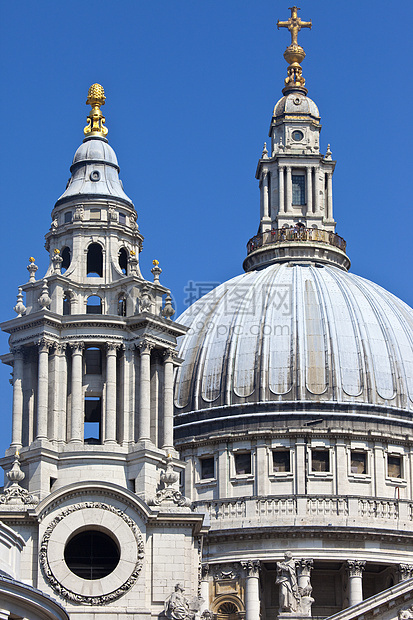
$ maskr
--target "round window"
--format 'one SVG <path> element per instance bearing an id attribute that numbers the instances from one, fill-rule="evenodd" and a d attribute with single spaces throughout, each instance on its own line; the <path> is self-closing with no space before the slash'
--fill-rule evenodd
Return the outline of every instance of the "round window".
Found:
<path id="1" fill-rule="evenodd" d="M 300 141 L 302 140 L 304 136 L 302 132 L 298 130 L 294 130 L 292 134 L 292 137 L 294 141 Z"/>
<path id="2" fill-rule="evenodd" d="M 99 171 L 95 170 L 90 173 L 90 180 L 94 182 L 96 182 L 100 180 L 101 176 Z"/>
<path id="3" fill-rule="evenodd" d="M 64 559 L 69 569 L 77 576 L 89 580 L 94 580 L 103 578 L 113 572 L 119 562 L 120 556 L 120 552 L 115 542 L 107 535 L 99 531 L 87 530 L 76 535 L 67 543 L 64 553 Z"/>

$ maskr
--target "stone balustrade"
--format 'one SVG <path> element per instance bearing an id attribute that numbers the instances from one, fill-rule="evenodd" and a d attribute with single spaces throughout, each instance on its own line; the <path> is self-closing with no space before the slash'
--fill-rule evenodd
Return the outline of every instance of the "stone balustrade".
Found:
<path id="1" fill-rule="evenodd" d="M 320 229 L 306 228 L 282 228 L 278 229 L 273 229 L 257 235 L 251 238 L 247 244 L 247 253 L 249 254 L 265 245 L 286 242 L 317 242 L 334 246 L 345 252 L 346 250 L 346 243 L 344 239 L 335 233 Z"/>
<path id="2" fill-rule="evenodd" d="M 289 497 L 281 496 L 258 497 L 203 501 L 193 503 L 197 511 L 209 514 L 212 529 L 228 529 L 233 521 L 234 527 L 239 527 L 242 520 L 246 519 L 249 523 L 260 524 L 271 524 L 276 517 L 278 525 L 324 525 L 343 525 L 350 524 L 359 527 L 370 527 L 376 523 L 378 527 L 391 529 L 400 528 L 405 524 L 410 528 L 413 520 L 413 501 L 387 498 L 366 498 L 351 496 L 310 496 L 298 495 Z"/>

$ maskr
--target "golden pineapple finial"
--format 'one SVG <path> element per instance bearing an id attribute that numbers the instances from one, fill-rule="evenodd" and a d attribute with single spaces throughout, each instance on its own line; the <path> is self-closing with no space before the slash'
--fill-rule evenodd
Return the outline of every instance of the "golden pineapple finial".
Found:
<path id="1" fill-rule="evenodd" d="M 281 27 L 288 29 L 291 35 L 291 43 L 284 52 L 284 58 L 289 64 L 288 71 L 288 76 L 285 80 L 285 86 L 283 90 L 284 95 L 291 90 L 300 90 L 307 93 L 305 86 L 305 80 L 302 74 L 302 68 L 300 64 L 304 59 L 306 55 L 304 49 L 297 43 L 298 32 L 303 28 L 307 28 L 311 29 L 313 21 L 305 22 L 300 19 L 297 12 L 301 8 L 294 6 L 289 9 L 291 12 L 291 17 L 286 21 L 277 21 L 278 30 Z"/>
<path id="2" fill-rule="evenodd" d="M 87 137 L 97 136 L 102 137 L 106 137 L 108 130 L 104 125 L 105 123 L 105 118 L 99 108 L 104 105 L 106 97 L 105 97 L 103 88 L 100 84 L 94 83 L 89 89 L 86 104 L 91 105 L 92 109 L 87 118 L 88 124 L 84 129 L 84 132 Z"/>

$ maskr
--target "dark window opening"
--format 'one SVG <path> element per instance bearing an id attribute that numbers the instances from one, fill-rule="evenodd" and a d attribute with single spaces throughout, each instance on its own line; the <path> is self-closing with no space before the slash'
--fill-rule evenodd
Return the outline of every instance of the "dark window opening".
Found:
<path id="1" fill-rule="evenodd" d="M 71 212 L 66 212 L 64 215 L 64 223 L 71 223 L 72 221 L 72 212 L 70 211 Z"/>
<path id="2" fill-rule="evenodd" d="M 134 493 L 136 492 L 136 480 L 134 479 L 129 479 L 128 482 L 128 489 Z"/>
<path id="3" fill-rule="evenodd" d="M 66 246 L 62 249 L 61 254 L 62 261 L 61 266 L 61 272 L 63 273 L 67 270 L 70 265 L 71 261 L 71 255 L 70 248 Z"/>
<path id="4" fill-rule="evenodd" d="M 238 613 L 238 609 L 236 605 L 232 602 L 230 601 L 226 601 L 219 606 L 218 610 L 218 614 L 229 616 Z"/>
<path id="5" fill-rule="evenodd" d="M 70 315 L 71 313 L 71 302 L 70 295 L 67 293 L 64 294 L 63 303 L 63 315 Z"/>
<path id="6" fill-rule="evenodd" d="M 119 252 L 119 265 L 124 275 L 127 275 L 127 261 L 128 257 L 127 252 L 124 247 Z"/>
<path id="7" fill-rule="evenodd" d="M 200 475 L 201 479 L 210 479 L 215 477 L 215 469 L 214 458 L 212 457 L 208 457 L 200 459 L 201 469 Z"/>
<path id="8" fill-rule="evenodd" d="M 117 312 L 118 316 L 126 317 L 126 299 L 124 296 L 120 296 L 122 297 L 119 297 L 118 302 Z"/>
<path id="9" fill-rule="evenodd" d="M 92 277 L 102 277 L 103 273 L 103 256 L 102 247 L 98 243 L 93 243 L 88 247 L 87 260 L 87 276 Z"/>
<path id="10" fill-rule="evenodd" d="M 236 475 L 251 474 L 251 453 L 237 453 L 234 455 L 235 469 Z"/>
<path id="11" fill-rule="evenodd" d="M 84 414 L 84 444 L 101 444 L 101 424 L 102 418 L 101 397 L 92 397 L 85 397 Z"/>
<path id="12" fill-rule="evenodd" d="M 367 474 L 367 456 L 365 452 L 361 452 L 351 451 L 351 473 L 356 474 Z"/>
<path id="13" fill-rule="evenodd" d="M 278 450 L 273 452 L 273 472 L 291 472 L 290 465 L 290 450 Z"/>
<path id="14" fill-rule="evenodd" d="M 49 484 L 49 490 L 52 491 L 52 489 L 57 480 L 58 479 L 54 477 L 50 477 Z"/>
<path id="15" fill-rule="evenodd" d="M 122 224 L 126 224 L 126 216 L 125 214 L 120 212 L 119 215 L 119 223 Z"/>
<path id="16" fill-rule="evenodd" d="M 86 374 L 91 374 L 98 375 L 102 374 L 102 357 L 100 348 L 88 347 L 85 352 L 85 370 Z"/>
<path id="17" fill-rule="evenodd" d="M 399 456 L 394 456 L 388 455 L 387 459 L 388 467 L 388 476 L 392 478 L 402 478 L 402 458 Z"/>
<path id="18" fill-rule="evenodd" d="M 91 580 L 101 579 L 112 573 L 118 564 L 120 557 L 120 553 L 117 545 L 114 540 L 102 532 L 90 530 L 86 530 L 76 535 L 67 543 L 64 553 L 65 562 L 70 570 L 76 575 L 84 579 Z"/>
<path id="19" fill-rule="evenodd" d="M 305 177 L 302 175 L 292 175 L 292 197 L 293 205 L 306 205 L 305 188 Z"/>
<path id="20" fill-rule="evenodd" d="M 100 297 L 92 295 L 87 298 L 87 302 L 86 313 L 89 314 L 102 314 L 102 301 Z"/>
<path id="21" fill-rule="evenodd" d="M 328 450 L 312 450 L 312 472 L 330 472 L 330 456 Z"/>

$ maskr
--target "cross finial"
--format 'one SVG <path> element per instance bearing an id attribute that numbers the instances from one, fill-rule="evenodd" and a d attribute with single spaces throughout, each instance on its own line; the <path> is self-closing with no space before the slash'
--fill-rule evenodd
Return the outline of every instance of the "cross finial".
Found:
<path id="1" fill-rule="evenodd" d="M 312 28 L 312 21 L 306 22 L 302 21 L 298 16 L 297 11 L 301 9 L 297 6 L 289 7 L 289 9 L 291 12 L 291 17 L 286 21 L 282 21 L 278 20 L 277 24 L 277 28 L 283 27 L 287 28 L 290 32 L 291 36 L 291 46 L 298 45 L 297 37 L 299 31 L 303 28 Z"/>

